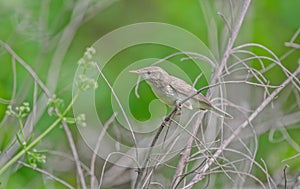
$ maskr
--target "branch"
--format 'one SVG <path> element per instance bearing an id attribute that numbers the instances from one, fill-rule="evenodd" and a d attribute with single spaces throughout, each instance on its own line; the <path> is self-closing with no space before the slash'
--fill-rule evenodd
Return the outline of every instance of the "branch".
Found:
<path id="1" fill-rule="evenodd" d="M 107 129 L 115 119 L 115 118 L 117 115 L 117 113 L 114 113 L 104 125 L 102 130 L 97 140 L 96 146 L 95 147 L 95 151 L 94 149 L 93 154 L 92 156 L 90 165 L 91 179 L 91 189 L 97 188 L 95 186 L 96 183 L 95 168 L 96 157 L 98 152 L 98 151 L 100 147 L 101 142 Z"/>
<path id="2" fill-rule="evenodd" d="M 181 156 L 179 163 L 178 163 L 176 171 L 174 176 L 173 179 L 172 183 L 171 188 L 176 188 L 176 187 L 179 183 L 181 179 L 180 175 L 182 175 L 183 170 L 187 163 L 190 155 L 190 152 L 192 148 L 192 144 L 194 140 L 194 137 L 192 136 L 196 136 L 197 133 L 200 126 L 202 122 L 202 120 L 204 113 L 200 113 L 202 114 L 199 114 L 197 121 L 193 129 L 192 134 L 192 135 L 187 142 L 187 144 L 183 152 L 180 154 Z"/>
<path id="3" fill-rule="evenodd" d="M 32 166 L 24 162 L 20 161 L 18 161 L 18 163 L 24 166 L 32 169 L 43 174 L 56 181 L 62 184 L 68 188 L 73 189 L 74 189 L 74 187 L 70 185 L 70 184 L 63 180 L 48 172 L 42 169 L 35 167 Z"/>
<path id="4" fill-rule="evenodd" d="M 150 163 L 150 158 L 152 151 L 152 150 L 158 139 L 164 127 L 168 125 L 167 124 L 171 122 L 172 119 L 176 114 L 179 109 L 180 106 L 175 106 L 175 108 L 165 117 L 151 143 L 149 152 L 147 153 L 145 162 L 140 169 L 139 167 L 138 170 L 138 175 L 135 183 L 135 187 L 134 188 L 138 189 L 142 187 L 143 184 L 146 184 L 143 182 L 147 182 L 147 175 L 149 171 L 148 166 L 149 161 Z"/>
<path id="5" fill-rule="evenodd" d="M 14 52 L 9 45 L 1 41 L 0 42 L 0 43 L 9 54 L 23 66 L 33 78 L 35 82 L 37 82 L 41 88 L 47 96 L 49 98 L 53 97 L 52 96 L 51 93 L 48 89 L 35 72 L 23 59 Z"/>
<path id="6" fill-rule="evenodd" d="M 222 153 L 226 147 L 230 144 L 249 123 L 253 121 L 266 106 L 284 89 L 289 83 L 293 81 L 294 77 L 296 77 L 300 72 L 300 59 L 299 61 L 299 65 L 296 71 L 290 76 L 279 86 L 282 86 L 278 88 L 273 91 L 270 96 L 268 96 L 256 110 L 251 114 L 247 120 L 246 120 L 235 130 L 234 131 L 231 136 L 227 138 L 224 142 L 211 158 L 207 160 L 206 164 L 202 168 L 197 175 L 195 175 L 188 185 L 187 184 L 186 188 L 190 188 L 195 184 L 200 181 L 204 178 L 206 174 L 205 174 L 209 168 L 216 160 Z"/>
<path id="7" fill-rule="evenodd" d="M 295 49 L 300 49 L 300 44 L 289 42 L 285 42 L 285 46 L 287 47 L 291 47 Z"/>
<path id="8" fill-rule="evenodd" d="M 223 57 L 219 66 L 215 73 L 215 74 L 211 81 L 212 84 L 216 83 L 217 77 L 218 79 L 221 75 L 224 68 L 231 53 L 231 50 L 237 37 L 238 33 L 243 22 L 244 18 L 246 14 L 251 1 L 252 0 L 245 0 L 240 14 L 234 27 L 232 31 L 232 33 L 229 39 L 227 46 L 223 55 Z"/>
<path id="9" fill-rule="evenodd" d="M 75 8 L 73 9 L 72 16 L 69 23 L 64 29 L 63 34 L 61 35 L 52 59 L 48 72 L 47 80 L 46 85 L 38 81 L 38 78 L 36 74 L 32 69 L 27 69 L 30 68 L 22 59 L 17 59 L 16 53 L 12 54 L 16 59 L 18 61 L 25 67 L 34 78 L 39 85 L 46 94 L 47 98 L 53 97 L 51 92 L 55 91 L 60 70 L 61 65 L 69 47 L 77 30 L 82 22 L 82 19 L 85 14 L 89 1 L 87 0 L 85 1 L 79 1 L 75 4 Z M 31 120 L 26 123 L 24 127 L 27 128 L 27 124 L 36 124 L 43 114 L 47 104 L 47 100 L 43 94 L 37 100 L 37 106 L 38 108 L 35 116 L 35 120 L 32 119 L 32 114 L 29 115 L 27 120 Z M 11 146 L 6 149 L 0 156 L 0 165 L 4 164 L 12 158 L 19 148 L 19 144 L 14 140 Z M 28 135 L 31 134 L 25 130 L 25 134 Z M 5 45 L 1 42 L 3 46 L 7 49 Z M 24 65 L 21 63 L 25 63 Z"/>
<path id="10" fill-rule="evenodd" d="M 77 171 L 80 181 L 82 188 L 84 189 L 88 188 L 86 186 L 84 175 L 82 169 L 81 164 L 76 147 L 74 140 L 72 136 L 72 134 L 68 126 L 64 120 L 62 120 L 62 124 L 68 139 L 69 143 L 74 159 Z"/>
<path id="11" fill-rule="evenodd" d="M 219 66 L 215 73 L 215 74 L 211 81 L 211 84 L 215 84 L 218 77 L 219 78 L 220 77 L 226 64 L 231 52 L 231 50 L 237 37 L 239 31 L 247 11 L 251 0 L 246 0 L 242 8 L 242 10 L 234 27 L 230 38 L 225 51 L 223 57 Z M 176 186 L 179 181 L 180 181 L 179 176 L 181 173 L 182 175 L 183 170 L 187 163 L 186 160 L 190 154 L 192 142 L 193 142 L 193 138 L 191 137 L 187 144 L 187 145 L 183 154 L 180 159 L 178 165 L 176 172 L 174 176 L 174 180 L 172 184 L 172 186 Z M 195 124 L 193 132 L 197 133 L 199 126 L 199 124 Z M 200 93 L 201 90 L 198 90 L 196 94 L 194 96 Z M 193 97 L 188 97 L 191 98 Z"/>

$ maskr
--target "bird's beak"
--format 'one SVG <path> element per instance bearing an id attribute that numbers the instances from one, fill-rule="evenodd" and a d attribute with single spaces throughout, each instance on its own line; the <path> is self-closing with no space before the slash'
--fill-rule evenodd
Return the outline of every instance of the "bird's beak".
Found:
<path id="1" fill-rule="evenodd" d="M 131 72 L 129 73 L 140 74 L 140 71 L 138 70 L 132 70 L 128 72 Z"/>

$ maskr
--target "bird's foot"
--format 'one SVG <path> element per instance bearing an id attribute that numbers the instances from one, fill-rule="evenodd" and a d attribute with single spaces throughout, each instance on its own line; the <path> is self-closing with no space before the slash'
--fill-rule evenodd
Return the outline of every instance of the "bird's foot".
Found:
<path id="1" fill-rule="evenodd" d="M 176 108 L 179 110 L 181 110 L 182 106 L 182 104 L 180 100 L 176 100 L 175 103 Z"/>
<path id="2" fill-rule="evenodd" d="M 180 100 L 176 100 L 175 105 L 177 110 L 175 114 L 175 116 L 180 116 L 182 112 L 182 104 Z"/>

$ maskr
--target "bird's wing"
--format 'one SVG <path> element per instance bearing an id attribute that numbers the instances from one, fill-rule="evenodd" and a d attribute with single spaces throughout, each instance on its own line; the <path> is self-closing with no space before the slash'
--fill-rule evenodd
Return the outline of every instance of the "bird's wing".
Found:
<path id="1" fill-rule="evenodd" d="M 197 91 L 192 87 L 192 86 L 185 82 L 185 81 L 173 76 L 170 76 L 170 81 L 169 83 L 173 89 L 174 89 L 180 93 L 185 95 L 186 96 L 190 96 L 192 92 L 193 93 Z"/>
<path id="2" fill-rule="evenodd" d="M 196 89 L 184 81 L 176 77 L 172 76 L 170 76 L 170 86 L 178 92 L 188 97 L 189 96 L 194 94 L 195 92 L 196 94 Z M 201 93 L 197 95 L 193 97 L 193 98 L 198 100 L 208 105 L 208 107 L 210 107 L 212 106 L 210 102 L 201 94 Z"/>

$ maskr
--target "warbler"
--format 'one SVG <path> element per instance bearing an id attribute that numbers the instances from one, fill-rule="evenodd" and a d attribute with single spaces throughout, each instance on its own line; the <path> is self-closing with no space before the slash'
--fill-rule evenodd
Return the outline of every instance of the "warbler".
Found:
<path id="1" fill-rule="evenodd" d="M 137 70 L 133 70 L 129 72 L 133 73 L 138 74 L 143 77 L 150 86 L 155 95 L 164 103 L 171 107 L 174 107 L 190 96 L 196 93 L 198 91 L 194 87 L 187 83 L 183 80 L 177 77 L 170 75 L 163 69 L 157 66 L 150 66 Z M 225 112 L 219 109 L 212 105 L 208 99 L 200 93 L 182 103 L 183 107 L 190 109 L 198 108 L 202 110 L 208 110 L 212 111 L 221 116 L 224 116 L 228 118 L 232 118 L 232 116 Z"/>

